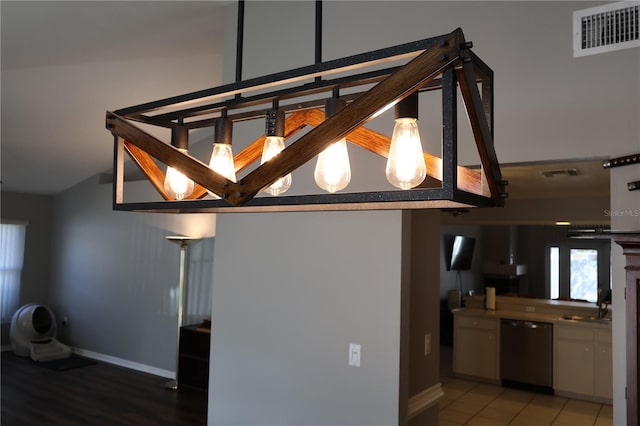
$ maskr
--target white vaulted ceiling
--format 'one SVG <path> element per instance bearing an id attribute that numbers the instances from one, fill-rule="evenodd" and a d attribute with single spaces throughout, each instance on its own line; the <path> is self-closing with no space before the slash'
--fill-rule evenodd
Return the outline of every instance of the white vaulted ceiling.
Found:
<path id="1" fill-rule="evenodd" d="M 235 30 L 236 22 L 225 22 L 225 10 L 236 1 L 4 1 L 0 3 L 1 27 L 1 178 L 3 191 L 55 195 L 98 173 L 110 172 L 113 153 L 112 137 L 104 127 L 105 112 L 163 98 L 222 85 L 224 24 Z M 543 78 L 538 76 L 561 60 L 563 69 L 585 65 L 589 78 L 594 79 L 607 62 L 607 57 L 572 60 L 570 50 L 555 49 L 555 61 L 528 58 L 547 58 L 548 49 L 533 46 L 531 53 L 519 46 L 515 50 L 509 40 L 495 39 L 492 32 L 476 29 L 506 5 L 520 2 L 487 2 L 484 18 L 464 12 L 464 2 L 424 2 L 425 13 L 415 19 L 426 19 L 450 9 L 459 10 L 455 20 L 469 29 L 470 38 L 480 37 L 478 43 L 491 64 L 496 64 L 496 129 L 501 133 L 495 142 L 499 160 L 519 161 L 512 170 L 503 163 L 503 172 L 510 183 L 508 191 L 514 196 L 529 197 L 548 189 L 558 196 L 592 196 L 594 188 L 605 189 L 608 185 L 608 173 L 597 169 L 598 160 L 609 154 L 607 140 L 603 139 L 596 153 L 584 140 L 598 129 L 616 126 L 616 122 L 583 118 L 597 116 L 582 100 L 583 87 L 591 87 L 569 71 Z M 532 179 L 539 179 L 538 160 L 549 158 L 538 153 L 545 151 L 539 132 L 553 140 L 579 145 L 575 152 L 575 158 L 597 158 L 594 168 L 582 165 L 583 172 L 578 179 L 548 179 L 532 186 Z M 325 37 L 328 47 L 344 45 L 332 39 L 344 27 L 327 19 Z M 605 104 L 618 108 L 612 111 L 637 109 L 637 103 L 613 102 L 617 95 L 611 94 Z M 535 71 L 513 65 L 513 54 L 524 55 L 530 67 L 544 65 Z M 342 17 L 342 2 L 327 2 L 326 14 Z M 264 30 L 256 24 L 256 17 L 249 25 L 248 40 L 256 44 L 255 33 Z M 554 11 L 550 5 L 534 9 L 543 16 Z M 520 87 L 522 75 L 535 75 L 535 79 Z M 304 64 L 314 56 L 310 53 L 295 60 Z M 570 25 L 569 12 L 562 16 L 562 27 Z M 248 18 L 260 6 L 248 4 Z M 370 6 L 384 9 L 386 2 L 373 2 Z M 440 31 L 433 28 L 423 36 L 434 36 Z M 344 51 L 338 49 L 341 56 L 358 52 Z M 360 15 L 368 10 L 353 6 Z M 606 117 L 620 117 L 619 113 L 611 112 Z M 566 155 L 558 166 L 566 167 Z M 588 180 L 592 171 L 597 183 Z M 585 123 L 584 129 L 570 123 Z M 558 96 L 557 84 L 565 91 Z M 272 42 L 263 37 L 258 44 Z M 569 36 L 561 44 L 569 46 Z M 512 154 L 517 145 L 519 155 Z"/>
<path id="2" fill-rule="evenodd" d="M 45 194 L 56 194 L 95 174 L 109 170 L 112 162 L 112 137 L 104 126 L 105 111 L 112 110 L 221 84 L 224 7 L 230 2 L 115 2 L 1 1 L 2 86 L 1 97 L 1 174 L 3 191 Z"/>

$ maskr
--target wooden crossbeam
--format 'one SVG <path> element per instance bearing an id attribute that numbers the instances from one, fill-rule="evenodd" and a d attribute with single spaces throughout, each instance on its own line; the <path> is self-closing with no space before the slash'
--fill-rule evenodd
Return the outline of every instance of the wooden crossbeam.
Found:
<path id="1" fill-rule="evenodd" d="M 127 141 L 128 144 L 136 146 L 153 157 L 168 165 L 181 170 L 183 174 L 204 187 L 218 194 L 224 194 L 227 188 L 236 184 L 210 169 L 207 165 L 196 159 L 188 155 L 181 152 L 174 147 L 161 141 L 153 136 L 136 127 L 116 114 L 109 112 L 107 115 L 107 127 L 115 134 Z"/>
<path id="2" fill-rule="evenodd" d="M 124 143 L 124 148 L 134 162 L 138 166 L 161 196 L 166 200 L 171 200 L 172 198 L 168 195 L 164 189 L 165 174 L 157 165 L 153 160 L 150 155 L 141 149 L 125 140 Z"/>

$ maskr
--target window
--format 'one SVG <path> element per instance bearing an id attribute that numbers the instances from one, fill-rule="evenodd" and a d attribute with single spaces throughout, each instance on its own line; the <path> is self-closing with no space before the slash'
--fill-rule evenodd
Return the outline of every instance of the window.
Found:
<path id="1" fill-rule="evenodd" d="M 0 224 L 0 298 L 1 318 L 2 322 L 9 322 L 18 307 L 20 291 L 21 274 L 22 270 L 24 255 L 24 249 L 26 230 L 26 223 L 3 223 Z"/>
<path id="2" fill-rule="evenodd" d="M 550 281 L 550 299 L 558 299 L 560 292 L 560 285 L 559 262 L 559 255 L 560 251 L 558 246 L 553 246 L 549 248 L 549 253 L 550 273 L 548 274 Z"/>
<path id="3" fill-rule="evenodd" d="M 579 241 L 575 240 L 549 245 L 547 249 L 547 276 L 550 299 L 582 300 L 595 303 L 598 298 L 598 290 L 607 291 L 610 287 L 610 241 L 588 240 Z"/>
<path id="4" fill-rule="evenodd" d="M 598 250 L 592 249 L 580 249 L 572 248 L 570 251 L 570 298 L 587 300 L 593 302 L 597 301 L 598 279 Z"/>

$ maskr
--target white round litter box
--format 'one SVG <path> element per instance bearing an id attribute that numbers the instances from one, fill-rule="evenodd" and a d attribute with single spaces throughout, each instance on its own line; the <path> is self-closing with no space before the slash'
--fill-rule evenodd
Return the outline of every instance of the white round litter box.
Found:
<path id="1" fill-rule="evenodd" d="M 12 350 L 16 355 L 25 357 L 29 356 L 35 361 L 45 361 L 66 358 L 70 356 L 71 352 L 70 348 L 56 340 L 56 321 L 52 311 L 47 306 L 33 303 L 20 307 L 15 313 L 12 318 L 10 329 L 10 338 Z"/>

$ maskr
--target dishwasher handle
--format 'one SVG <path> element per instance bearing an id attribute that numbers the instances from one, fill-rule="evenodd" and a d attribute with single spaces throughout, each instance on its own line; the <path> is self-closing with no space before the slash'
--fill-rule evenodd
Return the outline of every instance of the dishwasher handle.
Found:
<path id="1" fill-rule="evenodd" d="M 503 319 L 501 324 L 511 327 L 518 327 L 532 329 L 543 329 L 551 327 L 551 324 L 547 323 L 529 321 L 519 320 L 507 320 Z"/>
<path id="2" fill-rule="evenodd" d="M 525 323 L 524 321 L 524 327 L 526 328 L 533 329 L 542 328 L 546 328 L 546 325 L 542 323 L 538 323 L 526 321 Z"/>

